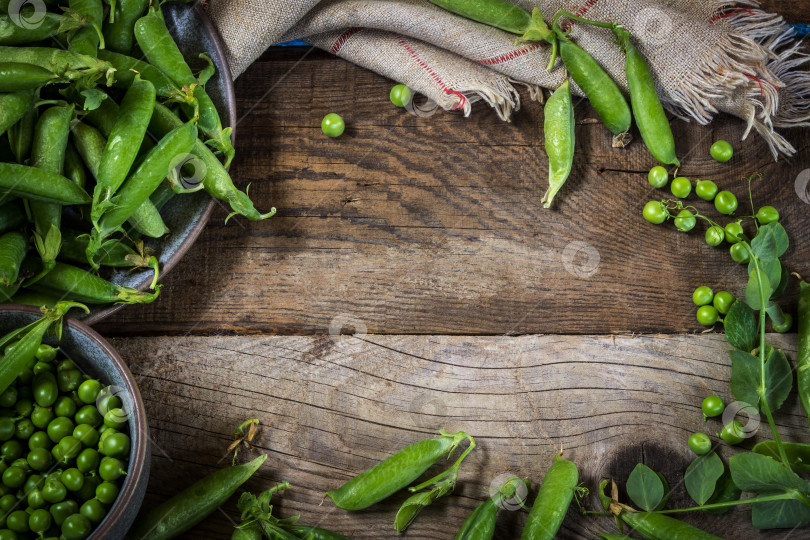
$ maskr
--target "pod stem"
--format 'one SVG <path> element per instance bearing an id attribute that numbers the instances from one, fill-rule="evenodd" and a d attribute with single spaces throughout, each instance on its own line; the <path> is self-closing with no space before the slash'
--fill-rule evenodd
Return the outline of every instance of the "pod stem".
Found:
<path id="1" fill-rule="evenodd" d="M 561 17 L 565 17 L 586 24 L 598 27 L 605 28 L 615 31 L 622 28 L 618 23 L 609 23 L 587 19 L 575 15 L 565 10 L 561 10 L 555 15 L 552 26 L 556 25 L 558 21 Z"/>
<path id="2" fill-rule="evenodd" d="M 455 433 L 449 433 L 440 429 L 440 434 L 445 437 L 454 437 L 453 444 L 447 453 L 448 456 L 452 454 L 461 442 L 465 439 L 469 441 L 469 445 L 452 466 L 445 471 L 426 481 L 416 486 L 410 487 L 408 491 L 415 492 L 421 490 L 433 484 L 450 479 L 454 481 L 458 474 L 458 470 L 462 462 L 465 458 L 476 446 L 474 438 L 468 434 L 462 431 Z"/>

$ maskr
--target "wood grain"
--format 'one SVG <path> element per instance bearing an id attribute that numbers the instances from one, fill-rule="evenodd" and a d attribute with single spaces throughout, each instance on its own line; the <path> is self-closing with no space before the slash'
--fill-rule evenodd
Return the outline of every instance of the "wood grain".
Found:
<path id="1" fill-rule="evenodd" d="M 593 491 L 601 477 L 615 477 L 621 484 L 639 461 L 663 473 L 673 489 L 672 508 L 691 505 L 680 482 L 692 457 L 685 441 L 696 430 L 713 434 L 722 427 L 718 420 L 701 421 L 700 403 L 706 395 L 717 393 L 730 401 L 728 349 L 722 335 L 678 336 L 530 336 L 515 337 L 357 336 L 120 338 L 113 341 L 134 372 L 146 404 L 151 429 L 153 466 L 146 506 L 157 504 L 195 479 L 227 464 L 225 453 L 234 427 L 249 417 L 263 422 L 255 447 L 270 457 L 246 488 L 257 492 L 287 479 L 293 486 L 276 507 L 283 517 L 300 513 L 302 522 L 328 527 L 356 539 L 393 538 L 392 519 L 404 493 L 363 512 L 345 513 L 327 501 L 320 505 L 323 494 L 409 443 L 428 437 L 440 428 L 470 432 L 480 445 L 463 465 L 456 494 L 426 510 L 407 532 L 407 539 L 449 539 L 499 474 L 510 473 L 530 478 L 534 490 L 559 447 L 579 465 L 583 484 Z M 740 508 L 726 515 L 689 515 L 685 519 L 727 539 L 784 538 L 787 531 L 759 535 L 750 526 L 750 511 Z M 611 518 L 584 516 L 571 509 L 558 538 L 594 538 L 596 532 L 616 532 Z M 808 442 L 807 419 L 793 394 L 776 417 L 785 440 Z M 233 503 L 188 534 L 187 538 L 228 538 L 236 515 Z M 496 539 L 517 539 L 526 513 L 505 511 L 500 514 Z M 774 335 L 767 338 L 795 361 L 796 335 Z M 764 424 L 755 438 L 743 444 L 747 448 L 769 434 Z M 596 510 L 598 500 L 592 495 L 584 504 Z M 719 452 L 727 458 L 733 450 L 720 444 Z"/>
<path id="2" fill-rule="evenodd" d="M 125 310 L 98 327 L 108 334 L 231 333 L 323 334 L 344 312 L 363 322 L 369 332 L 391 334 L 474 334 L 684 332 L 696 330 L 689 294 L 699 283 L 741 294 L 746 273 L 730 261 L 726 248 L 709 248 L 703 241 L 703 223 L 692 234 L 680 234 L 670 225 L 655 228 L 640 217 L 646 201 L 668 195 L 649 188 L 645 174 L 655 163 L 639 139 L 627 149 L 611 149 L 609 133 L 598 123 L 588 103 L 578 102 L 577 157 L 575 170 L 551 211 L 540 207 L 548 173 L 542 138 L 542 107 L 524 94 L 522 108 L 511 123 L 502 123 L 488 107 L 477 104 L 470 119 L 446 112 L 422 119 L 391 105 L 387 98 L 392 81 L 307 48 L 268 52 L 236 81 L 240 121 L 233 175 L 242 186 L 249 184 L 259 209 L 279 208 L 278 216 L 258 224 L 235 220 L 224 226 L 225 209 L 220 209 L 196 245 L 168 278 L 159 303 Z M 744 122 L 723 115 L 707 127 L 673 121 L 684 176 L 710 179 L 739 195 L 742 215 L 748 207 L 744 177 L 759 172 L 764 178 L 753 185 L 755 204 L 772 204 L 781 211 L 793 244 L 785 262 L 792 270 L 810 274 L 810 206 L 798 197 L 794 186 L 800 173 L 810 168 L 808 129 L 786 133 L 799 150 L 796 157 L 775 162 L 756 134 L 740 143 Z M 349 124 L 346 134 L 335 141 L 322 135 L 319 121 L 327 112 L 340 112 Z M 712 141 L 723 138 L 735 143 L 736 155 L 728 165 L 714 162 L 707 153 Z M 778 4 L 793 18 L 806 14 L 807 1 Z M 716 213 L 711 205 L 697 199 L 696 207 L 725 224 L 729 219 Z M 789 309 L 795 305 L 795 286 L 785 298 Z"/>

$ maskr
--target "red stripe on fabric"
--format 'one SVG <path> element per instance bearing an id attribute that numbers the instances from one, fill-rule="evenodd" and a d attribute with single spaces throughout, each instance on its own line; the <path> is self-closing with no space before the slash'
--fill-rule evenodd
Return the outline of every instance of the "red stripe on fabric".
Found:
<path id="1" fill-rule="evenodd" d="M 754 15 L 753 11 L 747 8 L 738 8 L 726 13 L 719 13 L 713 16 L 709 21 L 710 25 L 721 19 L 726 18 L 738 12 L 744 11 L 750 15 Z"/>
<path id="2" fill-rule="evenodd" d="M 540 47 L 542 45 L 538 43 L 529 47 L 517 51 L 513 51 L 496 57 L 482 60 L 477 60 L 478 63 L 486 65 L 489 65 L 502 63 L 523 55 L 527 53 Z"/>
<path id="3" fill-rule="evenodd" d="M 764 99 L 764 91 L 762 83 L 762 81 L 758 78 L 752 75 L 748 74 L 743 74 L 747 77 L 752 80 L 756 81 L 760 89 L 760 100 L 763 101 Z"/>
<path id="4" fill-rule="evenodd" d="M 586 14 L 589 9 L 598 1 L 596 0 L 589 0 L 579 8 L 574 14 L 579 17 L 581 17 Z M 575 21 L 569 20 L 561 29 L 567 32 L 573 25 Z"/>
<path id="5" fill-rule="evenodd" d="M 361 30 L 361 27 L 355 27 L 350 29 L 340 36 L 330 50 L 331 54 L 336 54 L 349 38 L 356 33 Z"/>
<path id="6" fill-rule="evenodd" d="M 439 85 L 445 93 L 451 94 L 457 96 L 459 100 L 452 110 L 456 110 L 463 107 L 466 102 L 466 97 L 462 94 L 460 92 L 449 89 L 436 73 L 427 65 L 407 43 L 401 36 L 397 36 L 397 39 L 400 43 L 411 55 L 415 60 Z"/>

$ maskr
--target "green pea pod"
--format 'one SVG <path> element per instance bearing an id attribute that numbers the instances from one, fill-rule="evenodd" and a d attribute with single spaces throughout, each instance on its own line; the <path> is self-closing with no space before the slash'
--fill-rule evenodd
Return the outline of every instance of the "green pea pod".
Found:
<path id="1" fill-rule="evenodd" d="M 118 0 L 114 10 L 114 21 L 105 23 L 103 27 L 103 32 L 106 44 L 106 48 L 111 51 L 127 55 L 131 53 L 134 40 L 134 26 L 136 21 L 143 16 L 149 4 L 149 0 Z"/>
<path id="2" fill-rule="evenodd" d="M 0 136 L 19 121 L 31 107 L 34 96 L 32 92 L 16 92 L 10 93 L 0 94 Z"/>
<path id="3" fill-rule="evenodd" d="M 13 62 L 37 65 L 54 73 L 61 79 L 80 82 L 85 85 L 89 85 L 104 76 L 108 85 L 112 84 L 114 78 L 115 68 L 107 62 L 88 55 L 77 54 L 67 50 L 43 47 L 18 47 L 0 46 L 0 57 L 6 62 Z"/>
<path id="4" fill-rule="evenodd" d="M 61 324 L 63 316 L 73 307 L 79 307 L 87 311 L 85 306 L 72 302 L 59 302 L 53 309 L 43 308 L 43 317 L 38 321 L 11 333 L 0 340 L 0 347 L 4 346 L 12 339 L 19 338 L 12 350 L 7 353 L 0 364 L 0 393 L 4 392 L 15 380 L 22 371 L 33 366 L 36 361 L 35 355 L 45 335 L 49 330 L 54 329 L 58 337 L 61 337 Z"/>
<path id="5" fill-rule="evenodd" d="M 466 520 L 454 538 L 456 540 L 490 540 L 494 537 L 497 513 L 505 501 L 516 496 L 518 488 L 522 483 L 527 489 L 529 485 L 528 480 L 521 480 L 516 477 L 512 477 L 498 489 L 497 493 L 476 508 Z"/>
<path id="6" fill-rule="evenodd" d="M 232 533 L 231 540 L 262 540 L 264 537 L 261 527 L 257 521 L 255 521 L 236 527 Z"/>
<path id="7" fill-rule="evenodd" d="M 103 133 L 111 133 L 114 120 L 108 121 L 107 114 L 101 116 L 92 116 L 92 120 L 101 120 L 93 123 L 101 127 L 102 131 L 82 122 L 76 122 L 73 127 L 74 142 L 83 161 L 94 177 L 98 178 L 101 160 L 107 141 Z M 153 238 L 160 238 L 169 232 L 158 209 L 147 199 L 136 210 L 129 220 L 130 225 L 139 233 Z M 111 106 L 113 119 L 118 116 L 118 106 L 106 99 L 103 103 L 111 103 L 98 108 L 108 110 Z M 147 148 L 151 150 L 154 146 L 150 140 L 145 138 L 141 150 Z M 91 121 L 91 115 L 87 114 L 85 120 Z"/>
<path id="8" fill-rule="evenodd" d="M 159 290 L 152 292 L 143 292 L 129 287 L 125 287 L 112 283 L 82 269 L 57 261 L 52 270 L 31 286 L 31 290 L 51 297 L 62 298 L 88 304 L 108 304 L 112 303 L 131 304 L 141 304 L 153 302 L 159 296 Z M 42 261 L 28 256 L 23 263 L 21 272 L 38 273 L 42 268 Z"/>
<path id="9" fill-rule="evenodd" d="M 94 267 L 93 256 L 101 246 L 102 241 L 121 227 L 150 196 L 154 192 L 176 163 L 177 158 L 186 155 L 193 147 L 197 137 L 197 128 L 193 121 L 176 129 L 161 139 L 158 143 L 147 155 L 143 161 L 126 181 L 112 200 L 110 206 L 99 219 L 91 235 L 91 240 L 88 249 L 88 259 Z"/>
<path id="10" fill-rule="evenodd" d="M 97 184 L 94 194 L 92 215 L 94 220 L 98 219 L 106 204 L 122 185 L 129 173 L 143 142 L 155 102 L 156 96 L 154 84 L 136 77 L 132 85 L 127 91 L 118 110 L 118 117 L 109 135 L 98 167 Z"/>
<path id="11" fill-rule="evenodd" d="M 103 36 L 101 32 L 101 25 L 104 14 L 103 5 L 101 0 L 69 0 L 69 8 L 86 19 L 86 25 L 72 34 L 69 38 L 68 42 L 70 51 L 85 55 L 96 56 L 98 52 L 99 47 L 104 48 Z"/>
<path id="12" fill-rule="evenodd" d="M 49 83 L 58 82 L 58 76 L 46 69 L 36 65 L 13 62 L 0 62 L 0 92 L 14 92 L 37 89 Z"/>
<path id="13" fill-rule="evenodd" d="M 537 496 L 527 519 L 521 536 L 521 540 L 530 540 L 553 539 L 560 527 L 570 505 L 574 497 L 579 479 L 579 474 L 575 464 L 562 458 L 560 455 L 556 455 L 552 465 L 546 473 Z"/>
<path id="14" fill-rule="evenodd" d="M 176 537 L 198 523 L 226 502 L 244 482 L 248 480 L 265 461 L 267 457 L 263 455 L 248 463 L 220 469 L 198 481 L 185 490 L 136 519 L 134 527 L 129 531 L 129 537 L 141 540 L 164 540 Z"/>
<path id="15" fill-rule="evenodd" d="M 544 124 L 545 146 L 549 159 L 549 187 L 542 200 L 544 208 L 549 208 L 556 194 L 564 184 L 572 170 L 575 147 L 575 123 L 573 105 L 568 79 L 552 95 L 547 101 L 544 110 Z"/>
<path id="16" fill-rule="evenodd" d="M 3 234 L 9 231 L 18 229 L 26 223 L 27 219 L 25 212 L 18 200 L 14 200 L 6 203 L 0 206 L 0 234 Z"/>
<path id="17" fill-rule="evenodd" d="M 228 203 L 233 211 L 232 215 L 241 215 L 250 220 L 262 220 L 274 215 L 277 209 L 273 208 L 266 214 L 260 214 L 256 209 L 247 193 L 237 189 L 226 169 L 213 153 L 203 142 L 198 140 L 190 153 L 200 159 L 205 172 L 203 183 L 204 188 L 211 196 Z M 167 107 L 157 103 L 149 125 L 149 130 L 154 136 L 163 137 L 171 131 L 182 125 L 182 120 Z"/>
<path id="18" fill-rule="evenodd" d="M 339 508 L 346 510 L 362 510 L 388 497 L 394 493 L 406 487 L 414 481 L 443 456 L 449 456 L 461 442 L 470 436 L 463 432 L 451 433 L 442 432 L 441 436 L 411 444 L 368 470 L 356 476 L 337 489 L 326 493 Z"/>
<path id="19" fill-rule="evenodd" d="M 70 143 L 66 146 L 64 166 L 64 176 L 70 179 L 80 187 L 83 189 L 87 190 L 88 184 L 88 174 L 81 157 L 74 145 Z"/>
<path id="20" fill-rule="evenodd" d="M 28 242 L 26 237 L 22 232 L 15 231 L 5 233 L 0 236 L 0 282 L 4 286 L 9 286 L 17 283 L 21 264 L 28 250 Z"/>
<path id="21" fill-rule="evenodd" d="M 800 293 L 798 305 L 798 330 L 797 370 L 798 390 L 800 400 L 805 411 L 810 417 L 810 284 L 801 280 L 800 287 Z"/>
<path id="22" fill-rule="evenodd" d="M 81 19 L 69 14 L 62 15 L 46 12 L 36 16 L 38 22 L 34 24 L 19 24 L 9 15 L 0 16 L 0 45 L 21 45 L 45 40 L 60 34 L 79 28 L 84 24 Z"/>
<path id="23" fill-rule="evenodd" d="M 723 540 L 723 539 L 669 516 L 655 513 L 622 511 L 620 515 L 623 521 L 644 538 L 650 540 Z"/>
<path id="24" fill-rule="evenodd" d="M 135 74 L 138 73 L 142 79 L 147 80 L 154 85 L 158 96 L 169 99 L 177 98 L 181 95 L 181 91 L 169 77 L 154 66 L 146 62 L 121 54 L 101 49 L 97 57 L 113 66 L 116 70 L 113 86 L 117 88 L 129 88 L 135 80 Z"/>
<path id="25" fill-rule="evenodd" d="M 223 129 L 218 111 L 203 86 L 194 76 L 190 68 L 170 34 L 158 9 L 151 7 L 147 14 L 135 23 L 134 32 L 136 40 L 148 62 L 164 73 L 178 86 L 193 89 L 193 95 L 197 100 L 200 131 L 209 138 L 212 145 L 226 156 L 226 165 L 230 163 L 235 152 L 230 141 L 231 128 Z"/>
<path id="26" fill-rule="evenodd" d="M 531 15 L 528 11 L 506 0 L 492 0 L 472 2 L 468 0 L 429 0 L 434 4 L 453 13 L 478 22 L 489 25 L 514 34 L 522 35 L 532 27 L 533 23 Z"/>
<path id="27" fill-rule="evenodd" d="M 629 32 L 620 27 L 614 27 L 613 30 L 626 57 L 626 71 L 633 115 L 643 139 L 651 154 L 661 163 L 680 167 L 679 161 L 676 156 L 674 138 L 668 119 L 658 96 L 653 75 L 645 58 L 633 44 Z"/>
<path id="28" fill-rule="evenodd" d="M 37 292 L 29 289 L 21 289 L 13 295 L 13 298 L 9 299 L 9 302 L 16 305 L 26 305 L 38 307 L 44 307 L 53 308 L 60 300 L 60 298 L 55 296 Z"/>
<path id="29" fill-rule="evenodd" d="M 570 76 L 583 91 L 604 124 L 614 134 L 618 135 L 629 131 L 632 119 L 632 114 L 625 98 L 613 80 L 590 54 L 566 37 L 562 31 L 555 24 L 554 29 L 558 36 L 560 56 Z"/>
<path id="30" fill-rule="evenodd" d="M 90 196 L 72 181 L 60 175 L 55 174 L 33 167 L 18 164 L 6 163 L 0 163 L 0 205 L 10 195 L 32 200 L 36 200 L 64 205 L 76 205 L 87 204 L 91 202 Z"/>
<path id="31" fill-rule="evenodd" d="M 39 112 L 38 108 L 32 105 L 28 110 L 16 124 L 8 129 L 8 136 L 11 148 L 17 163 L 24 164 L 29 157 L 33 142 L 34 129 L 38 120 Z"/>
<path id="32" fill-rule="evenodd" d="M 283 525 L 284 529 L 290 532 L 298 538 L 306 540 L 349 540 L 348 538 L 342 535 L 325 529 L 303 525 Z"/>
<path id="33" fill-rule="evenodd" d="M 452 493 L 455 487 L 456 479 L 456 475 L 452 474 L 449 477 L 431 486 L 431 490 L 414 493 L 402 504 L 395 517 L 394 524 L 394 528 L 397 532 L 401 532 L 410 526 L 422 510 L 433 503 L 440 498 Z"/>
<path id="34" fill-rule="evenodd" d="M 31 158 L 31 165 L 47 172 L 59 175 L 63 174 L 65 151 L 67 146 L 74 106 L 54 106 L 47 109 L 40 117 L 35 127 Z M 61 241 L 61 226 L 62 206 L 54 203 L 32 200 L 28 204 L 34 219 L 35 228 L 34 233 L 35 245 L 43 262 L 43 272 L 50 271 L 58 254 Z M 37 275 L 32 280 L 38 280 L 42 275 Z"/>

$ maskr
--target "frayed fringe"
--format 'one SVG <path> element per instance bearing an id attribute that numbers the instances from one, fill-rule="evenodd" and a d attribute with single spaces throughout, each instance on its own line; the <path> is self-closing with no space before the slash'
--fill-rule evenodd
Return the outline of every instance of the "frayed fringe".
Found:
<path id="1" fill-rule="evenodd" d="M 525 87 L 529 93 L 530 99 L 538 102 L 542 104 L 545 102 L 545 96 L 543 91 L 543 87 L 538 85 L 525 82 L 510 78 L 509 77 L 509 82 L 513 84 L 519 84 Z"/>
<path id="2" fill-rule="evenodd" d="M 743 139 L 755 129 L 766 141 L 775 159 L 780 155 L 792 155 L 797 151 L 784 137 L 774 131 L 774 127 L 810 126 L 810 72 L 798 70 L 810 60 L 809 56 L 798 51 L 802 43 L 796 41 L 795 32 L 780 15 L 761 11 L 756 0 L 729 2 L 725 0 L 710 0 L 706 3 L 718 14 L 734 8 L 746 7 L 722 18 L 722 23 L 732 31 L 724 36 L 716 51 L 699 65 L 681 88 L 666 99 L 665 104 L 677 116 L 686 120 L 694 119 L 703 124 L 708 123 L 719 110 L 745 118 L 748 124 Z"/>
<path id="3" fill-rule="evenodd" d="M 469 88 L 459 87 L 454 90 L 464 95 L 463 103 L 459 109 L 459 99 L 453 94 L 444 94 L 438 104 L 445 110 L 461 110 L 465 117 L 470 116 L 472 104 L 482 100 L 494 109 L 500 119 L 509 122 L 512 113 L 520 109 L 520 97 L 518 91 L 508 80 L 498 78 L 493 85 L 478 83 Z"/>

